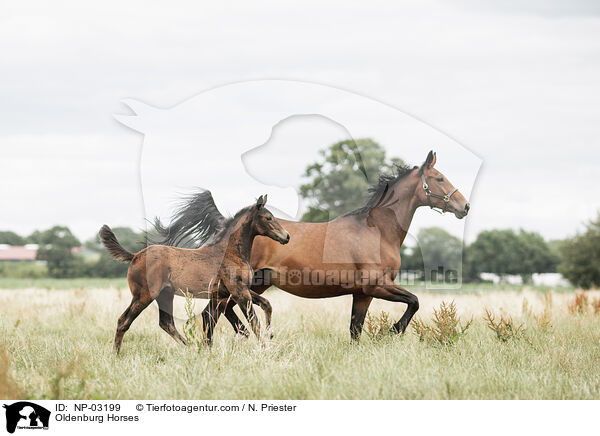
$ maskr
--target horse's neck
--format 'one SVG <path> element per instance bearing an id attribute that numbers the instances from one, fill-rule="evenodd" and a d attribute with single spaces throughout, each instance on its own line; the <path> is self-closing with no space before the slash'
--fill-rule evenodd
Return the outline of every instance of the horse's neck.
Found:
<path id="1" fill-rule="evenodd" d="M 419 206 L 415 193 L 415 191 L 419 180 L 415 181 L 410 175 L 406 178 L 397 182 L 392 190 L 386 196 L 387 198 L 382 201 L 380 206 L 376 206 L 370 213 L 371 225 L 375 225 L 379 229 L 382 236 L 387 242 L 399 248 L 403 243 L 417 208 Z"/>
<path id="2" fill-rule="evenodd" d="M 225 250 L 232 253 L 235 256 L 246 262 L 249 263 L 253 240 L 256 235 L 252 233 L 251 226 L 249 223 L 245 223 L 243 217 L 240 222 L 236 223 L 228 233 L 224 237 L 222 242 L 225 246 Z"/>

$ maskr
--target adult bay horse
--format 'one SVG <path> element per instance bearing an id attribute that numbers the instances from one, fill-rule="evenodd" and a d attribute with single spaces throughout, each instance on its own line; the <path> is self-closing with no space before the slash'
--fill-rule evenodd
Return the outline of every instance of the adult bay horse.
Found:
<path id="1" fill-rule="evenodd" d="M 197 249 L 187 249 L 161 245 L 152 245 L 135 254 L 131 253 L 122 247 L 109 227 L 104 224 L 99 233 L 102 242 L 114 259 L 130 263 L 127 276 L 132 296 L 132 302 L 119 319 L 114 344 L 115 353 L 119 353 L 123 336 L 137 316 L 153 301 L 157 301 L 159 308 L 159 326 L 177 341 L 185 345 L 186 341 L 176 329 L 172 315 L 174 295 L 184 295 L 189 292 L 194 298 L 210 298 L 211 311 L 218 312 L 231 300 L 237 304 L 249 321 L 253 331 L 260 340 L 260 324 L 254 313 L 251 301 L 262 306 L 270 323 L 270 305 L 267 300 L 251 291 L 250 287 L 253 276 L 250 259 L 253 242 L 256 236 L 265 236 L 280 244 L 288 244 L 290 235 L 264 206 L 267 196 L 261 196 L 254 205 L 241 210 L 232 218 L 223 222 L 221 234 L 209 244 Z M 217 319 L 208 319 L 208 313 L 202 319 L 209 343 Z"/>
<path id="2" fill-rule="evenodd" d="M 280 220 L 292 237 L 289 245 L 281 246 L 266 238 L 256 238 L 251 257 L 251 264 L 255 271 L 252 290 L 260 295 L 272 284 L 289 293 L 306 298 L 325 298 L 351 294 L 353 298 L 350 329 L 352 339 L 358 340 L 369 305 L 373 298 L 408 304 L 405 313 L 393 326 L 395 332 L 403 332 L 419 307 L 418 297 L 394 282 L 401 265 L 400 251 L 417 207 L 427 206 L 454 213 L 459 220 L 467 216 L 470 206 L 465 198 L 442 173 L 435 169 L 436 155 L 431 150 L 420 167 L 398 167 L 395 176 L 382 175 L 376 185 L 370 189 L 371 196 L 365 206 L 325 223 L 309 223 Z M 200 206 L 192 201 L 180 210 L 170 226 L 162 227 L 158 221 L 157 229 L 164 238 L 163 243 L 172 244 L 184 237 L 202 236 L 207 226 L 197 225 L 194 210 Z M 233 304 L 228 304 L 224 313 L 238 333 L 247 334 L 233 310 Z M 220 314 L 211 305 L 204 310 L 217 318 Z M 218 225 L 213 225 L 213 231 L 218 233 Z M 221 219 L 213 215 L 213 223 Z M 211 208 L 216 208 L 210 197 Z"/>

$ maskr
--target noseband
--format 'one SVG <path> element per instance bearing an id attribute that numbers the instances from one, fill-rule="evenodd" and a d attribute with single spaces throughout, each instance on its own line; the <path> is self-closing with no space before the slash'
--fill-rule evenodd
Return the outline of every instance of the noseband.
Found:
<path id="1" fill-rule="evenodd" d="M 442 208 L 440 213 L 445 213 L 451 197 L 459 189 L 455 188 L 449 193 L 444 195 L 440 195 L 432 192 L 429 187 L 426 181 L 424 174 L 421 174 L 422 183 L 423 188 L 427 197 L 428 205 L 430 208 L 437 211 L 435 208 L 438 207 L 431 204 L 431 197 L 443 200 L 444 202 L 444 207 Z"/>

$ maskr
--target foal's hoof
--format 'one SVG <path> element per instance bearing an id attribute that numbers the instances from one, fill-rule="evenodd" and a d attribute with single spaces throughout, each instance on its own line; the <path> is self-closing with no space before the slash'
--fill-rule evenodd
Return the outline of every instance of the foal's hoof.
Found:
<path id="1" fill-rule="evenodd" d="M 394 325 L 390 328 L 389 333 L 390 335 L 397 334 L 403 334 L 404 332 L 404 330 L 399 326 Z"/>

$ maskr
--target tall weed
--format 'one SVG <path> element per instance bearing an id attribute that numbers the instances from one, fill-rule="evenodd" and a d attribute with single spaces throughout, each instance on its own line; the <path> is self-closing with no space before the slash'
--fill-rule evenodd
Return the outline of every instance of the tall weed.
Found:
<path id="1" fill-rule="evenodd" d="M 497 322 L 495 319 L 495 315 L 487 309 L 485 309 L 484 320 L 486 321 L 487 325 L 496 335 L 497 339 L 503 342 L 507 342 L 510 340 L 517 340 L 524 337 L 525 329 L 523 324 L 518 325 L 512 321 L 512 316 L 504 317 L 502 314 Z"/>
<path id="2" fill-rule="evenodd" d="M 458 342 L 461 337 L 465 335 L 467 330 L 473 322 L 473 318 L 463 325 L 461 325 L 456 309 L 456 305 L 454 301 L 447 303 L 443 300 L 438 309 L 434 309 L 434 316 L 430 325 L 419 318 L 414 320 L 412 326 L 420 341 L 445 346 L 453 345 Z"/>
<path id="3" fill-rule="evenodd" d="M 205 333 L 203 329 L 202 319 L 195 314 L 195 302 L 191 293 L 187 291 L 184 293 L 185 299 L 185 311 L 187 319 L 183 327 L 184 336 L 189 346 L 193 347 L 198 352 L 204 348 L 205 340 Z"/>
<path id="4" fill-rule="evenodd" d="M 390 335 L 390 332 L 393 325 L 393 321 L 388 313 L 382 310 L 378 315 L 372 316 L 369 312 L 365 320 L 364 329 L 366 334 L 373 340 L 377 340 L 381 339 L 386 336 Z"/>

